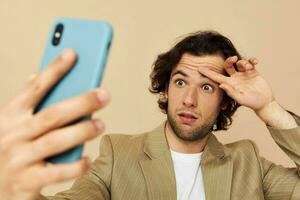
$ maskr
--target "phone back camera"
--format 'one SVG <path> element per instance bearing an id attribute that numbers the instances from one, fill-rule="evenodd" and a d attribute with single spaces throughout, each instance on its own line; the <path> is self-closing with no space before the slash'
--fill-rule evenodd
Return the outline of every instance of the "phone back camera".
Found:
<path id="1" fill-rule="evenodd" d="M 57 46 L 60 42 L 62 35 L 64 27 L 62 24 L 58 24 L 55 28 L 55 29 L 52 39 L 52 44 L 55 46 Z"/>

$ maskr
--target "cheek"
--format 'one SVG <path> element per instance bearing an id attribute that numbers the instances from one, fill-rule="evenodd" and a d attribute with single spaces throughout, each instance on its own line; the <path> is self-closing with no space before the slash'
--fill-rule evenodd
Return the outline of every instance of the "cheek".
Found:
<path id="1" fill-rule="evenodd" d="M 202 111 L 201 109 L 202 116 L 204 121 L 208 121 L 210 122 L 215 120 L 219 114 L 220 109 L 219 106 L 210 104 L 208 106 L 208 104 L 204 106 L 202 106 Z"/>
<path id="2" fill-rule="evenodd" d="M 223 100 L 223 92 L 219 92 L 215 93 L 215 94 L 211 96 L 207 96 L 207 98 L 205 98 L 205 102 L 202 102 L 202 106 L 201 106 L 204 112 L 209 113 L 214 113 L 219 112 L 221 105 L 221 104 Z"/>
<path id="3" fill-rule="evenodd" d="M 174 90 L 169 90 L 168 95 L 168 109 L 169 111 L 173 111 L 177 109 L 177 108 L 181 106 L 182 102 L 182 97 L 183 99 L 182 95 L 183 97 L 182 93 Z"/>
<path id="4" fill-rule="evenodd" d="M 215 91 L 212 97 L 211 98 L 211 103 L 215 105 L 216 106 L 220 106 L 222 101 L 223 101 L 224 91 L 220 89 L 219 89 L 215 90 Z"/>
<path id="5" fill-rule="evenodd" d="M 168 108 L 171 110 L 177 109 L 176 108 L 180 103 L 180 97 L 176 96 L 174 96 L 170 95 L 168 98 Z"/>

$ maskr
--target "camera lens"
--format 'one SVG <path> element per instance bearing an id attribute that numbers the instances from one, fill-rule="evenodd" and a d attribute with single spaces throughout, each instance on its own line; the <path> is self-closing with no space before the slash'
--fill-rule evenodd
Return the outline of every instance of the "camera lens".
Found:
<path id="1" fill-rule="evenodd" d="M 59 43 L 61 39 L 63 31 L 64 26 L 62 24 L 58 24 L 55 28 L 55 29 L 52 40 L 52 44 L 55 46 L 57 46 Z"/>

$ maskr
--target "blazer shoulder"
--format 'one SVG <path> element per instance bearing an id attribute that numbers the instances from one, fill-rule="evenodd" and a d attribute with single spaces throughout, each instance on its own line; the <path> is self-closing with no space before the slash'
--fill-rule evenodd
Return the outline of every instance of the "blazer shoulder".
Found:
<path id="1" fill-rule="evenodd" d="M 135 145 L 133 144 L 143 143 L 147 134 L 147 132 L 143 133 L 137 134 L 115 134 L 117 133 L 109 134 L 108 134 L 103 137 L 108 137 L 111 142 L 113 146 L 118 145 L 126 144 L 130 144 Z"/>
<path id="2" fill-rule="evenodd" d="M 149 132 L 144 132 L 146 133 L 134 134 L 107 134 L 102 137 L 101 141 L 100 146 L 109 143 L 115 156 L 121 156 L 125 154 L 131 153 L 132 157 L 134 155 L 138 155 L 143 151 L 145 139 L 148 133 Z"/>
<path id="3" fill-rule="evenodd" d="M 258 148 L 254 141 L 247 139 L 243 139 L 245 140 L 240 140 L 235 142 L 229 143 L 224 145 L 225 150 L 229 155 L 238 156 L 242 156 L 240 155 L 247 156 L 254 156 L 258 158 L 259 157 L 258 152 Z"/>

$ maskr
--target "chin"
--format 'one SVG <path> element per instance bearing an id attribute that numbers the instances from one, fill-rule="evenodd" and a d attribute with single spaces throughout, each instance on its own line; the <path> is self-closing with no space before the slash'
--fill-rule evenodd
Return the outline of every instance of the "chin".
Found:
<path id="1" fill-rule="evenodd" d="M 196 124 L 197 123 L 189 124 L 184 124 L 179 121 L 181 120 L 173 120 L 174 119 L 169 116 L 168 121 L 175 135 L 182 140 L 191 142 L 194 141 L 198 141 L 203 139 L 204 138 L 211 132 L 212 126 L 211 124 L 203 125 L 202 123 Z"/>
<path id="2" fill-rule="evenodd" d="M 182 127 L 182 129 L 192 131 L 203 125 L 202 123 L 197 123 L 195 122 L 191 124 L 183 123 L 178 120 L 176 120 L 177 127 L 178 126 Z"/>

